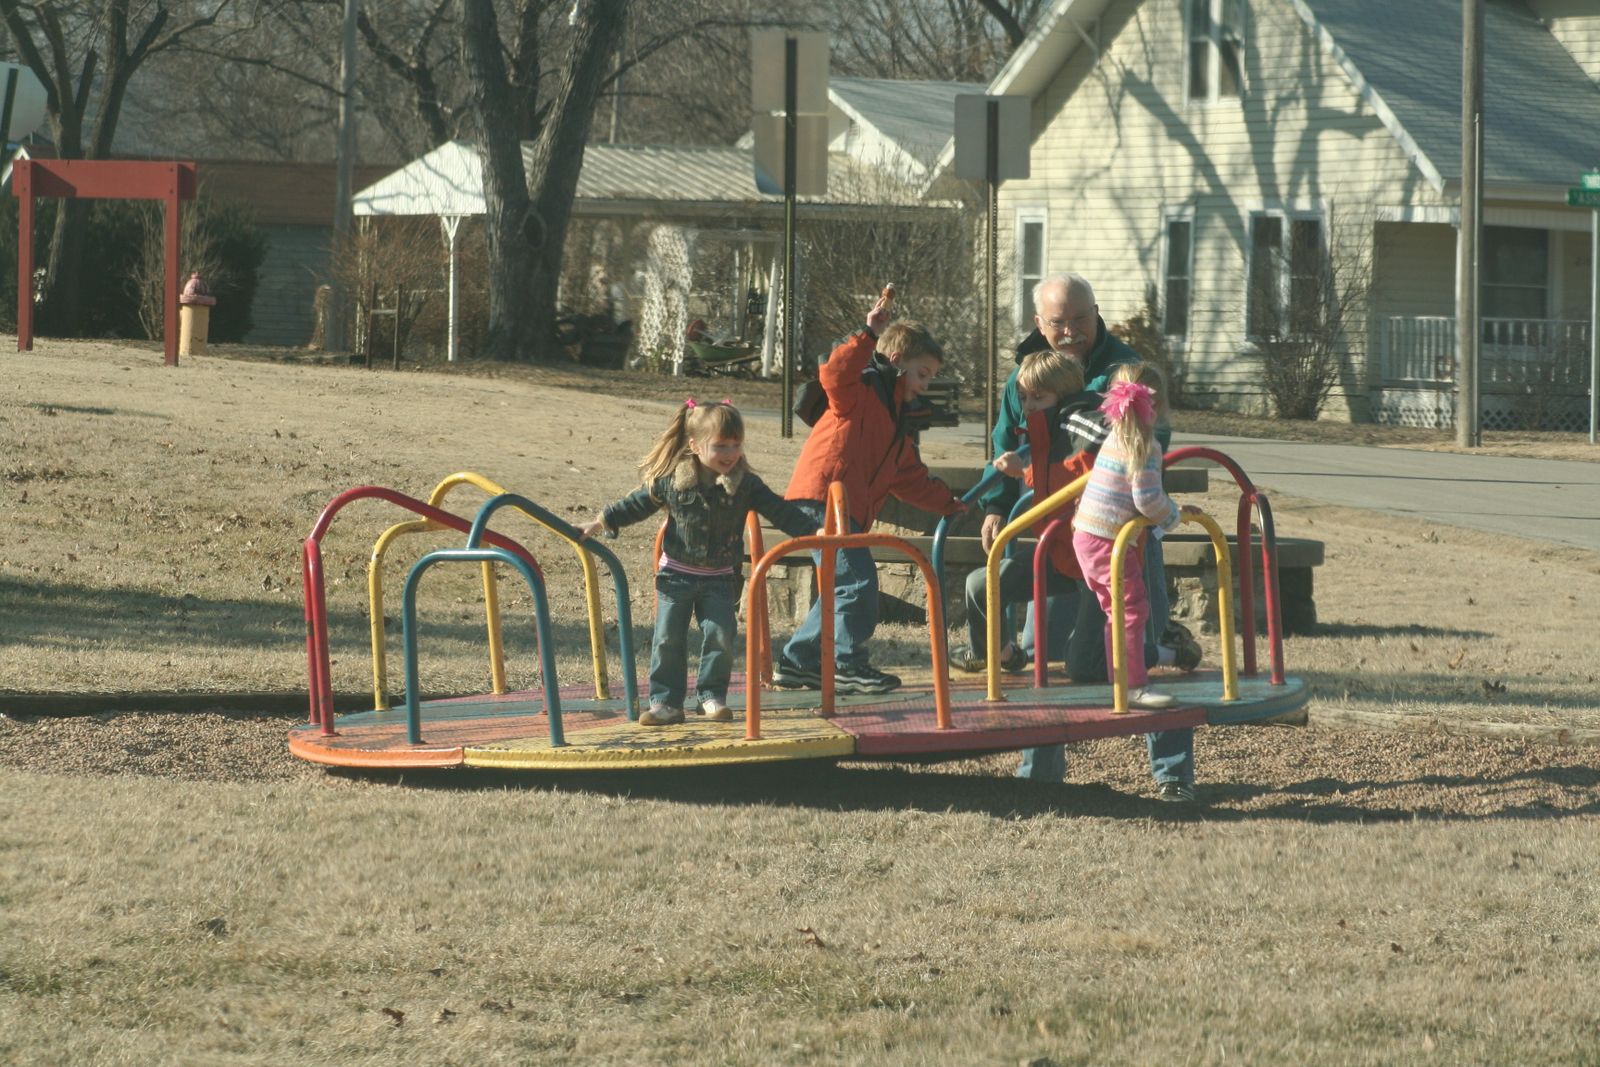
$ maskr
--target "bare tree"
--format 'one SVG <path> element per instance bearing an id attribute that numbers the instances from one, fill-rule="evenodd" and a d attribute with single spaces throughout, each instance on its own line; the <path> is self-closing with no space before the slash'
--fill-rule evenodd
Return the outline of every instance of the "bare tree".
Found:
<path id="1" fill-rule="evenodd" d="M 45 87 L 47 120 L 61 159 L 107 159 L 110 155 L 131 78 L 148 60 L 210 30 L 232 0 L 195 0 L 174 10 L 158 0 L 152 7 L 129 0 L 79 0 L 75 2 L 0 0 L 0 11 L 19 56 Z M 41 318 L 48 330 L 69 330 L 77 318 L 87 213 L 82 202 L 69 200 L 57 214 L 49 248 Z"/>
<path id="2" fill-rule="evenodd" d="M 1044 5 L 1044 0 L 824 0 L 816 5 L 825 24 L 836 34 L 834 59 L 841 72 L 859 76 L 967 81 L 988 81 L 1023 40 Z"/>

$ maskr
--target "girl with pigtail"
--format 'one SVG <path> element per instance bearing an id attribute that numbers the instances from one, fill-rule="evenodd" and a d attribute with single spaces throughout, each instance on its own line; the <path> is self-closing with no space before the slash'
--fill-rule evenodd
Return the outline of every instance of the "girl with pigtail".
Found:
<path id="1" fill-rule="evenodd" d="M 1155 436 L 1158 413 L 1157 392 L 1161 385 L 1160 373 L 1152 364 L 1136 362 L 1116 366 L 1101 406 L 1111 430 L 1098 455 L 1074 519 L 1073 549 L 1087 584 L 1106 614 L 1105 634 L 1108 675 L 1112 669 L 1110 649 L 1113 618 L 1110 587 L 1112 547 L 1121 527 L 1139 514 L 1155 523 L 1151 535 L 1158 539 L 1177 527 L 1186 509 L 1180 510 L 1166 493 L 1162 483 L 1163 454 Z M 1143 647 L 1150 605 L 1139 554 L 1129 551 L 1123 557 L 1124 629 L 1130 705 L 1146 710 L 1174 707 L 1174 698 L 1149 687 Z M 1192 786 L 1182 783 L 1192 800 Z"/>
<path id="2" fill-rule="evenodd" d="M 743 535 L 747 517 L 752 509 L 791 537 L 813 534 L 817 529 L 805 511 L 774 493 L 747 464 L 743 451 L 744 429 L 741 413 L 728 402 L 698 403 L 691 397 L 675 412 L 671 422 L 639 465 L 643 486 L 604 509 L 600 517 L 579 529 L 586 538 L 602 532 L 613 537 L 619 528 L 637 523 L 666 508 L 668 515 L 662 553 L 656 571 L 657 610 L 650 668 L 650 707 L 638 719 L 642 726 L 674 725 L 685 722 L 688 631 L 692 619 L 698 619 L 702 639 L 694 709 L 714 721 L 727 722 L 733 716 L 726 702 L 736 635 L 736 608 L 742 582 Z"/>

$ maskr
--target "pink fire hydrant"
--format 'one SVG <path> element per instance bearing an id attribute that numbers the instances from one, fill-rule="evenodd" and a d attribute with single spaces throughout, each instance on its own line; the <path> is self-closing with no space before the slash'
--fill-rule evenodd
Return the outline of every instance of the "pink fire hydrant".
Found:
<path id="1" fill-rule="evenodd" d="M 216 298 L 209 295 L 208 288 L 198 272 L 192 272 L 180 297 L 180 326 L 179 355 L 202 354 L 207 352 L 210 307 L 216 304 Z"/>

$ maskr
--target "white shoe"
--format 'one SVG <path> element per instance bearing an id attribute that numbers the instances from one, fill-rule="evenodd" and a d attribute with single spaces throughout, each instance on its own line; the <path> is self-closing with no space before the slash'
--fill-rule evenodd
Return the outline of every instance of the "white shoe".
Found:
<path id="1" fill-rule="evenodd" d="M 1152 689 L 1147 686 L 1130 690 L 1128 694 L 1128 703 L 1130 707 L 1138 708 L 1144 710 L 1165 710 L 1176 706 L 1177 700 L 1172 696 Z"/>
<path id="2" fill-rule="evenodd" d="M 725 702 L 715 697 L 706 697 L 702 703 L 702 712 L 708 720 L 718 722 L 726 722 L 731 721 L 732 715 L 731 710 Z"/>

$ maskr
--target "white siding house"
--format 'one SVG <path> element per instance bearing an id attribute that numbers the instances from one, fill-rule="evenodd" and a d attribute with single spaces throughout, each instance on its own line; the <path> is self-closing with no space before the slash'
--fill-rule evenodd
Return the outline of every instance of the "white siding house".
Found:
<path id="1" fill-rule="evenodd" d="M 1292 307 L 1312 258 L 1347 260 L 1370 275 L 1373 297 L 1345 315 L 1346 370 L 1327 407 L 1331 416 L 1438 424 L 1453 409 L 1455 232 L 1460 185 L 1460 0 L 1057 0 L 988 90 L 1030 97 L 1034 118 L 1030 179 L 1001 186 L 1002 235 L 1020 329 L 1030 313 L 1026 288 L 1040 271 L 1076 270 L 1092 280 L 1107 324 L 1132 317 L 1154 292 L 1185 363 L 1189 391 L 1221 406 L 1260 409 L 1265 403 L 1251 341 L 1265 291 Z M 1586 388 L 1587 349 L 1591 211 L 1566 208 L 1564 191 L 1600 161 L 1600 5 L 1593 0 L 1488 0 L 1487 9 L 1484 290 L 1483 297 L 1485 426 L 1528 421 L 1527 404 L 1515 398 L 1536 386 L 1567 394 Z"/>

